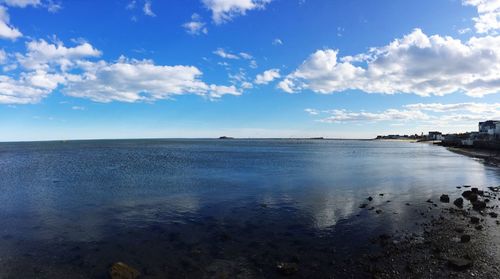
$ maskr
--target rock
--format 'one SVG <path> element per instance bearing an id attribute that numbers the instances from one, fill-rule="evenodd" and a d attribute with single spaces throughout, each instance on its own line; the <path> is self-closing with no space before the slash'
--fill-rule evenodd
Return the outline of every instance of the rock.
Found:
<path id="1" fill-rule="evenodd" d="M 472 189 L 471 187 L 471 192 L 478 194 L 477 193 L 479 192 L 478 188 L 474 187 Z"/>
<path id="2" fill-rule="evenodd" d="M 483 228 L 483 226 L 482 225 L 479 225 L 475 226 L 475 229 L 478 230 L 482 230 Z"/>
<path id="3" fill-rule="evenodd" d="M 493 218 L 497 218 L 498 216 L 498 214 L 494 212 L 490 212 L 489 215 L 489 216 Z"/>
<path id="4" fill-rule="evenodd" d="M 278 262 L 276 266 L 279 272 L 284 275 L 292 275 L 297 272 L 298 272 L 298 267 L 297 263 L 285 262 Z"/>
<path id="5" fill-rule="evenodd" d="M 470 222 L 473 224 L 478 224 L 480 220 L 478 217 L 474 217 L 474 216 L 470 218 Z"/>
<path id="6" fill-rule="evenodd" d="M 449 258 L 448 260 L 448 264 L 453 268 L 456 270 L 464 270 L 468 268 L 472 267 L 473 264 L 471 260 L 466 259 L 462 258 Z"/>
<path id="7" fill-rule="evenodd" d="M 458 233 L 462 233 L 466 230 L 463 228 L 455 228 L 455 231 Z"/>
<path id="8" fill-rule="evenodd" d="M 448 195 L 443 194 L 442 196 L 441 194 L 440 201 L 444 203 L 449 203 L 450 201 L 450 199 Z"/>
<path id="9" fill-rule="evenodd" d="M 362 204 L 358 207 L 361 208 L 366 208 L 368 204 L 364 203 L 365 204 Z"/>
<path id="10" fill-rule="evenodd" d="M 470 241 L 471 240 L 471 236 L 469 235 L 462 235 L 460 240 L 462 243 L 466 243 Z"/>
<path id="11" fill-rule="evenodd" d="M 379 196 L 384 196 L 384 194 L 382 193 L 380 193 Z"/>
<path id="12" fill-rule="evenodd" d="M 430 199 L 429 199 L 425 202 L 429 203 L 433 203 L 434 202 Z"/>
<path id="13" fill-rule="evenodd" d="M 473 193 L 472 191 L 467 190 L 462 193 L 462 196 L 468 200 L 472 201 L 476 201 L 478 197 L 477 198 L 477 193 Z"/>
<path id="14" fill-rule="evenodd" d="M 140 275 L 139 271 L 121 262 L 114 263 L 110 270 L 110 277 L 113 279 L 135 279 L 139 277 Z"/>
<path id="15" fill-rule="evenodd" d="M 375 211 L 377 214 L 381 214 L 382 212 L 383 211 L 379 209 Z"/>
<path id="16" fill-rule="evenodd" d="M 500 190 L 500 186 L 498 187 L 488 187 L 491 191 L 495 192 L 499 192 Z"/>
<path id="17" fill-rule="evenodd" d="M 460 208 L 464 207 L 463 206 L 463 198 L 458 198 L 453 202 L 454 204 L 454 205 Z"/>
<path id="18" fill-rule="evenodd" d="M 372 201 L 373 199 L 371 196 L 367 198 L 368 201 Z"/>
<path id="19" fill-rule="evenodd" d="M 483 201 L 475 201 L 471 204 L 473 205 L 473 209 L 476 210 L 482 210 L 486 208 L 486 203 Z"/>

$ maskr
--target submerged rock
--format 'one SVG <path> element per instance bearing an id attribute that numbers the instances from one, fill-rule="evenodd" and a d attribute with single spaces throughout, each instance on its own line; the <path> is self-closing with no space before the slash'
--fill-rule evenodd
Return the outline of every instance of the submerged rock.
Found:
<path id="1" fill-rule="evenodd" d="M 297 263 L 285 262 L 278 262 L 276 266 L 279 272 L 284 275 L 292 275 L 297 272 L 298 272 L 298 267 Z"/>
<path id="2" fill-rule="evenodd" d="M 366 208 L 368 204 L 364 203 L 360 205 L 359 208 Z"/>
<path id="3" fill-rule="evenodd" d="M 121 262 L 114 263 L 110 270 L 110 277 L 113 279 L 135 279 L 139 277 L 140 275 L 139 271 Z"/>
<path id="4" fill-rule="evenodd" d="M 475 201 L 471 204 L 473 205 L 473 209 L 476 210 L 482 210 L 486 208 L 486 203 L 483 201 Z"/>
<path id="5" fill-rule="evenodd" d="M 472 267 L 473 263 L 472 261 L 467 259 L 461 258 L 449 258 L 448 260 L 448 264 L 453 268 L 457 270 L 464 270 L 468 268 Z"/>
<path id="6" fill-rule="evenodd" d="M 471 236 L 469 235 L 462 235 L 460 240 L 461 240 L 462 243 L 466 243 L 470 241 L 471 240 Z"/>
<path id="7" fill-rule="evenodd" d="M 440 201 L 444 203 L 449 203 L 450 201 L 450 199 L 448 195 L 444 194 L 442 196 L 441 194 Z"/>
<path id="8" fill-rule="evenodd" d="M 460 208 L 464 207 L 463 206 L 463 198 L 458 198 L 453 202 L 454 204 L 454 205 Z"/>
<path id="9" fill-rule="evenodd" d="M 470 218 L 470 222 L 473 224 L 478 224 L 480 220 L 478 217 L 474 217 L 474 216 Z"/>
<path id="10" fill-rule="evenodd" d="M 368 201 L 372 201 L 373 199 L 371 196 L 367 198 Z"/>

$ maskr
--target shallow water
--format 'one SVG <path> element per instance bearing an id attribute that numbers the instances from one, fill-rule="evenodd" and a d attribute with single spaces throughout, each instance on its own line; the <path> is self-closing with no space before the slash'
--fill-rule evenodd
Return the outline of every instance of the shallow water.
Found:
<path id="1" fill-rule="evenodd" d="M 232 278 L 271 277 L 279 276 L 275 269 L 276 261 L 300 262 L 299 276 L 327 277 L 347 265 L 351 258 L 370 249 L 369 238 L 382 232 L 413 229 L 420 220 L 411 206 L 424 206 L 426 201 L 465 184 L 483 187 L 500 185 L 500 170 L 476 160 L 449 152 L 444 148 L 426 144 L 377 141 L 293 140 L 112 140 L 108 141 L 35 142 L 31 143 L 0 143 L 0 278 L 106 278 L 109 265 L 117 261 L 123 261 L 140 270 L 145 277 L 219 277 L 225 274 Z M 374 197 L 373 206 L 384 211 L 380 214 L 358 208 L 369 196 Z"/>

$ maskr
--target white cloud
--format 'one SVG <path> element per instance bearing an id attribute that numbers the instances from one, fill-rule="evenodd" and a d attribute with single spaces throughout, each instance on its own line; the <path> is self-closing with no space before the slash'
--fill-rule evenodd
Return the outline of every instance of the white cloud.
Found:
<path id="1" fill-rule="evenodd" d="M 78 110 L 82 111 L 86 110 L 86 108 L 82 106 L 72 106 L 72 110 Z"/>
<path id="2" fill-rule="evenodd" d="M 5 51 L 2 49 L 0 49 L 0 64 L 4 64 L 7 59 L 7 55 Z"/>
<path id="3" fill-rule="evenodd" d="M 367 122 L 390 121 L 407 121 L 424 120 L 428 120 L 429 116 L 419 111 L 409 110 L 388 109 L 382 112 L 375 112 L 377 113 L 363 111 L 359 112 L 355 112 L 344 110 L 332 110 L 328 112 L 329 116 L 325 118 L 320 119 L 319 122 L 331 123 L 354 122 Z"/>
<path id="4" fill-rule="evenodd" d="M 126 6 L 125 8 L 128 10 L 132 10 L 135 9 L 137 2 L 136 0 L 131 0 Z"/>
<path id="5" fill-rule="evenodd" d="M 415 110 L 419 110 L 437 112 L 462 111 L 474 113 L 494 113 L 500 111 L 500 103 L 480 103 L 468 102 L 466 103 L 443 104 L 439 103 L 421 103 L 406 105 L 405 108 Z"/>
<path id="6" fill-rule="evenodd" d="M 474 17 L 475 26 L 477 33 L 497 33 L 498 29 L 500 29 L 500 0 L 464 0 L 461 2 L 465 5 L 475 6 L 478 13 L 478 17 Z"/>
<path id="7" fill-rule="evenodd" d="M 448 104 L 436 103 L 421 103 L 404 105 L 403 108 L 393 108 L 382 111 L 371 112 L 365 111 L 351 111 L 343 109 L 323 110 L 323 111 L 309 108 L 304 111 L 311 115 L 320 116 L 316 121 L 327 123 L 344 123 L 353 122 L 362 124 L 365 123 L 388 122 L 394 125 L 400 125 L 406 123 L 411 123 L 412 128 L 419 127 L 425 127 L 431 129 L 439 128 L 449 131 L 448 127 L 474 127 L 478 121 L 482 121 L 488 119 L 495 119 L 500 117 L 500 103 L 495 103 L 491 104 L 485 103 L 452 103 Z"/>
<path id="8" fill-rule="evenodd" d="M 471 32 L 471 29 L 469 28 L 461 28 L 463 29 L 458 29 L 457 32 L 462 35 L 467 33 Z"/>
<path id="9" fill-rule="evenodd" d="M 205 23 L 204 23 L 199 15 L 195 13 L 191 17 L 191 21 L 187 22 L 182 25 L 186 31 L 188 33 L 192 35 L 208 34 L 208 30 Z"/>
<path id="10" fill-rule="evenodd" d="M 190 93 L 202 95 L 206 94 L 210 90 L 208 86 L 197 78 L 203 73 L 193 66 L 162 66 L 156 65 L 147 60 L 130 60 L 123 58 L 114 63 L 107 63 L 103 61 L 86 65 L 86 69 L 85 74 L 74 79 L 68 80 L 67 85 L 63 90 L 65 94 L 76 97 L 88 98 L 97 102 L 103 102 L 120 101 L 124 102 L 151 101 L 170 98 L 175 95 L 180 95 Z"/>
<path id="11" fill-rule="evenodd" d="M 174 66 L 156 65 L 153 61 L 129 59 L 122 57 L 116 62 L 92 61 L 102 53 L 87 42 L 83 42 L 73 47 L 66 47 L 62 42 L 48 43 L 43 40 L 26 43 L 27 53 L 16 55 L 18 63 L 22 68 L 18 73 L 12 73 L 12 76 L 0 75 L 0 103 L 11 104 L 20 104 L 37 103 L 59 88 L 62 93 L 71 96 L 89 99 L 98 102 L 109 102 L 113 101 L 130 102 L 142 101 L 147 102 L 163 99 L 169 99 L 177 95 L 192 94 L 199 95 L 209 99 L 216 99 L 226 95 L 242 95 L 241 91 L 234 85 L 228 86 L 204 83 L 201 79 L 202 72 L 197 68 L 193 66 L 178 65 Z"/>
<path id="12" fill-rule="evenodd" d="M 14 40 L 22 36 L 22 34 L 18 29 L 14 27 L 9 24 L 10 20 L 9 14 L 7 12 L 7 8 L 2 6 L 0 6 L 0 38 Z"/>
<path id="13" fill-rule="evenodd" d="M 240 59 L 240 57 L 238 55 L 227 52 L 222 48 L 218 48 L 217 50 L 213 52 L 213 53 L 222 58 L 227 59 Z"/>
<path id="14" fill-rule="evenodd" d="M 275 45 L 283 45 L 283 41 L 281 39 L 277 38 L 273 40 L 272 44 Z"/>
<path id="15" fill-rule="evenodd" d="M 215 99 L 219 98 L 225 95 L 232 95 L 237 96 L 241 95 L 241 93 L 234 85 L 230 86 L 226 86 L 210 85 L 210 89 L 209 96 L 210 98 Z"/>
<path id="16" fill-rule="evenodd" d="M 360 90 L 369 93 L 383 93 L 387 94 L 402 93 L 413 93 L 421 96 L 442 95 L 458 92 L 464 92 L 468 95 L 478 97 L 489 94 L 500 92 L 500 37 L 493 36 L 473 37 L 464 42 L 447 36 L 443 37 L 438 35 L 428 36 L 416 28 L 413 32 L 382 47 L 374 47 L 367 52 L 352 56 L 338 57 L 338 50 L 329 49 L 319 50 L 312 54 L 293 72 L 280 82 L 279 86 L 284 92 L 292 93 L 307 89 L 318 93 L 327 94 L 353 89 Z"/>
<path id="17" fill-rule="evenodd" d="M 60 10 L 62 9 L 62 4 L 60 2 L 56 2 L 52 0 L 48 0 L 46 4 L 47 10 L 51 13 L 56 13 Z"/>
<path id="18" fill-rule="evenodd" d="M 319 115 L 320 113 L 318 110 L 309 108 L 305 108 L 307 109 L 304 109 L 304 111 L 311 115 Z"/>
<path id="19" fill-rule="evenodd" d="M 147 0 L 144 4 L 143 9 L 144 14 L 151 17 L 155 17 L 156 15 L 152 10 L 152 5 L 151 1 Z"/>
<path id="20" fill-rule="evenodd" d="M 36 72 L 32 73 L 24 74 L 17 80 L 5 75 L 0 75 L 0 104 L 28 104 L 37 103 L 42 99 L 50 94 L 55 87 L 57 87 L 57 81 L 61 80 L 60 76 L 48 74 L 44 72 Z"/>
<path id="21" fill-rule="evenodd" d="M 24 8 L 28 6 L 37 6 L 41 4 L 41 0 L 1 0 L 0 3 L 2 3 L 8 6 Z"/>
<path id="22" fill-rule="evenodd" d="M 239 54 L 241 58 L 248 60 L 253 59 L 253 56 L 250 54 L 244 52 L 240 52 L 240 54 Z"/>
<path id="23" fill-rule="evenodd" d="M 22 55 L 18 54 L 18 60 L 22 66 L 28 69 L 43 69 L 48 70 L 52 68 L 52 66 L 58 66 L 64 69 L 64 70 L 74 65 L 77 60 L 89 57 L 98 57 L 102 53 L 87 42 L 83 42 L 74 47 L 65 47 L 62 42 L 57 42 L 53 44 L 49 43 L 44 40 L 35 41 L 28 42 L 26 46 L 28 51 L 26 55 Z"/>
<path id="24" fill-rule="evenodd" d="M 255 83 L 260 85 L 264 85 L 269 83 L 276 79 L 281 77 L 279 69 L 272 69 L 265 71 L 261 74 L 258 74 L 255 79 Z"/>
<path id="25" fill-rule="evenodd" d="M 213 21 L 217 24 L 221 24 L 230 21 L 235 17 L 241 15 L 245 15 L 247 11 L 258 9 L 263 9 L 273 0 L 202 0 L 202 1 L 206 8 L 212 12 L 212 17 Z"/>

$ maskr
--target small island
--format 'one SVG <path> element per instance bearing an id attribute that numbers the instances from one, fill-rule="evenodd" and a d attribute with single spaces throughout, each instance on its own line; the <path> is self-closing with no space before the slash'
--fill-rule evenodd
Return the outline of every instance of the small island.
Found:
<path id="1" fill-rule="evenodd" d="M 234 139 L 234 137 L 222 136 L 220 137 L 218 138 L 220 139 Z"/>

